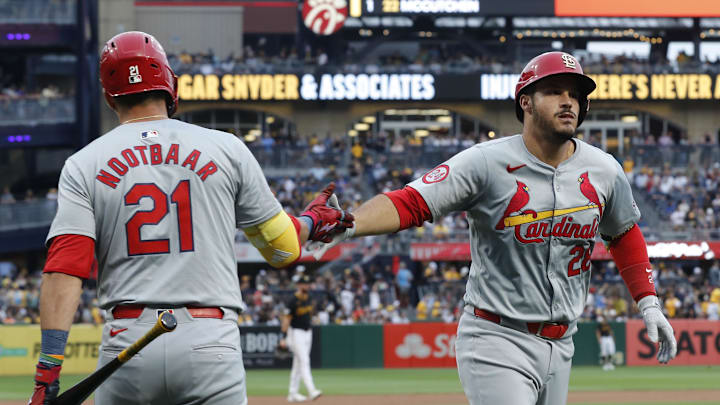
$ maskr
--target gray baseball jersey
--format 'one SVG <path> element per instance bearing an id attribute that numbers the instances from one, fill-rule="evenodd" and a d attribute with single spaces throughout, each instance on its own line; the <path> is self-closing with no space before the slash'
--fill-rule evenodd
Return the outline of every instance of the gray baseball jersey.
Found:
<path id="1" fill-rule="evenodd" d="M 619 164 L 607 153 L 576 139 L 576 152 L 556 168 L 542 162 L 527 150 L 521 134 L 476 145 L 458 154 L 425 175 L 409 184 L 421 194 L 435 220 L 453 211 L 467 211 L 469 221 L 472 265 L 464 299 L 467 304 L 513 319 L 531 322 L 553 321 L 564 322 L 576 320 L 582 313 L 590 280 L 590 257 L 597 234 L 609 237 L 620 235 L 638 221 L 640 214 L 634 202 L 630 186 Z"/>
<path id="2" fill-rule="evenodd" d="M 241 299 L 234 250 L 235 227 L 247 227 L 262 223 L 280 212 L 282 208 L 272 193 L 257 162 L 243 142 L 231 134 L 207 129 L 171 119 L 121 125 L 88 145 L 67 160 L 60 176 L 57 214 L 51 226 L 47 240 L 62 234 L 83 234 L 94 239 L 99 267 L 99 298 L 101 307 L 108 308 L 120 303 L 196 305 L 241 308 Z"/>

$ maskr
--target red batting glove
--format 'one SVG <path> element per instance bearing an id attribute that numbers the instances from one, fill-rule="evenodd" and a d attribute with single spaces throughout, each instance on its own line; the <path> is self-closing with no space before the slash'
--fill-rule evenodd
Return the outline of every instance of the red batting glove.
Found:
<path id="1" fill-rule="evenodd" d="M 61 368 L 59 365 L 51 367 L 42 363 L 38 363 L 36 367 L 35 382 L 34 392 L 31 398 L 28 402 L 28 405 L 51 405 L 56 398 L 59 392 L 59 376 Z"/>
<path id="2" fill-rule="evenodd" d="M 353 226 L 354 217 L 349 213 L 329 206 L 328 201 L 335 189 L 335 184 L 331 182 L 305 209 L 301 216 L 309 217 L 312 221 L 313 225 L 310 231 L 308 239 L 327 243 L 331 242 L 333 235 Z"/>

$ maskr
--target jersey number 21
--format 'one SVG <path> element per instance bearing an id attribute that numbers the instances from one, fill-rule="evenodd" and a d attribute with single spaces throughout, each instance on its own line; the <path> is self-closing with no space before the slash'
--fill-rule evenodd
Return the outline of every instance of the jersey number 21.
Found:
<path id="1" fill-rule="evenodd" d="M 124 195 L 125 206 L 138 205 L 141 199 L 147 197 L 153 199 L 153 206 L 152 210 L 137 211 L 125 225 L 127 238 L 127 247 L 129 256 L 153 254 L 165 254 L 170 253 L 170 244 L 169 239 L 163 239 L 145 240 L 141 239 L 141 228 L 145 225 L 154 225 L 163 220 L 168 213 L 170 204 L 175 204 L 177 209 L 179 244 L 180 252 L 194 251 L 194 247 L 190 190 L 190 180 L 181 180 L 168 198 L 167 194 L 154 183 L 137 183 Z"/>

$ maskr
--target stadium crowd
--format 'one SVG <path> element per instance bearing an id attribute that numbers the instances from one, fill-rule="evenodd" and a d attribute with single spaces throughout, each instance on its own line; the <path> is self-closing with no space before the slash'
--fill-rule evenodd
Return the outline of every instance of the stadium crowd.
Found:
<path id="1" fill-rule="evenodd" d="M 469 262 L 414 262 L 398 256 L 390 263 L 384 262 L 376 254 L 382 249 L 395 255 L 403 249 L 391 249 L 406 235 L 417 241 L 467 241 L 468 224 L 463 214 L 456 214 L 383 240 L 366 238 L 353 259 L 343 269 L 322 271 L 316 274 L 312 289 L 317 309 L 315 322 L 319 324 L 336 323 L 341 324 L 358 323 L 405 322 L 430 319 L 450 322 L 458 318 L 469 269 Z M 420 175 L 422 171 L 409 168 L 388 169 L 385 154 L 369 155 L 357 153 L 346 175 L 340 175 L 334 167 L 315 166 L 302 175 L 270 177 L 269 182 L 278 199 L 290 213 L 297 215 L 322 187 L 332 180 L 336 181 L 339 198 L 347 208 L 355 209 L 363 199 L 363 189 L 372 194 L 398 188 Z M 664 261 L 654 263 L 658 292 L 665 299 L 667 316 L 717 319 L 720 302 L 720 268 L 717 262 L 694 262 Z M 246 274 L 240 264 L 241 287 L 247 308 L 239 321 L 244 325 L 277 324 L 293 291 L 293 282 L 302 272 L 315 273 L 302 265 L 282 270 L 261 270 L 255 274 Z M 30 270 L 10 261 L 0 262 L 0 323 L 37 323 L 37 305 L 41 269 Z M 623 319 L 637 314 L 613 262 L 595 262 L 591 289 L 583 319 L 591 320 L 601 316 L 607 319 Z M 91 280 L 86 288 L 76 322 L 98 322 L 101 318 Z M 714 193 L 717 187 L 710 185 L 720 179 L 720 169 L 714 167 L 710 174 L 696 184 L 705 186 L 705 193 Z M 641 181 L 645 167 L 629 173 L 636 186 L 645 190 L 661 190 L 660 184 L 649 187 Z M 2 204 L 19 204 L 5 186 L 0 198 Z M 715 213 L 720 203 L 719 195 L 705 198 Z M 680 195 L 678 190 L 661 188 L 667 195 Z M 694 197 L 702 195 L 697 189 L 685 190 Z M 57 190 L 51 189 L 45 198 L 56 198 Z M 35 199 L 33 192 L 26 192 L 25 202 Z M 236 242 L 244 242 L 244 235 L 239 231 Z M 690 181 L 678 181 L 684 191 Z"/>
<path id="2" fill-rule="evenodd" d="M 719 238 L 720 218 L 720 164 L 716 162 L 704 166 L 692 164 L 675 168 L 666 163 L 661 168 L 655 168 L 645 165 L 633 169 L 629 174 L 637 190 L 644 194 L 653 205 L 662 218 L 674 231 L 701 231 L 713 238 Z"/>
<path id="3" fill-rule="evenodd" d="M 305 170 L 288 175 L 270 177 L 269 182 L 278 199 L 290 213 L 298 215 L 319 189 L 330 181 L 335 181 L 340 199 L 347 209 L 355 209 L 367 196 L 399 188 L 423 174 L 429 167 L 476 143 L 491 139 L 486 132 L 453 136 L 431 134 L 422 138 L 389 134 L 382 131 L 376 135 L 357 136 L 291 137 L 275 134 L 261 136 L 248 145 L 263 166 L 278 162 L 278 153 L 288 153 L 286 160 L 306 159 Z M 377 260 L 357 260 L 343 269 L 317 274 L 312 288 L 317 308 L 316 323 L 404 322 L 428 319 L 450 321 L 458 319 L 469 263 L 441 262 L 416 263 L 400 259 L 390 264 Z M 674 137 L 667 133 L 660 135 L 643 134 L 632 137 L 632 153 L 621 160 L 633 185 L 651 201 L 663 220 L 669 221 L 675 230 L 704 230 L 717 232 L 720 228 L 720 166 L 716 157 L 706 153 L 717 150 L 717 145 L 709 135 L 693 149 L 682 134 Z M 717 263 L 658 262 L 655 270 L 658 290 L 665 300 L 668 316 L 716 319 L 720 300 L 720 270 Z M 242 273 L 241 284 L 247 309 L 240 320 L 242 324 L 276 324 L 293 289 L 293 278 L 306 269 L 299 266 L 289 270 L 264 270 L 252 275 Z M 40 271 L 7 261 L 0 263 L 0 323 L 36 323 Z M 631 302 L 612 262 L 596 262 L 584 319 L 609 318 L 618 320 L 635 314 Z M 410 231 L 382 239 L 384 253 L 399 254 L 403 241 L 467 241 L 468 224 L 464 214 L 453 214 Z M 58 190 L 11 190 L 7 184 L 0 184 L 0 218 L 4 212 L 3 207 L 38 202 L 37 195 L 45 195 L 44 201 L 56 201 Z M 75 320 L 82 322 L 99 322 L 102 316 L 95 300 L 94 283 L 89 282 Z M 367 238 L 363 245 L 365 256 L 374 257 L 380 242 Z M 591 134 L 586 141 L 598 144 Z M 238 232 L 237 241 L 243 242 L 243 234 Z"/>
<path id="4" fill-rule="evenodd" d="M 5 0 L 0 2 L 0 23 L 7 24 L 31 23 L 38 24 L 73 24 L 76 20 L 76 12 L 77 0 Z"/>
<path id="5" fill-rule="evenodd" d="M 399 323 L 429 320 L 448 322 L 458 321 L 462 307 L 462 298 L 469 271 L 469 262 L 407 262 L 395 259 L 392 264 L 352 264 L 336 274 L 330 271 L 315 275 L 311 288 L 315 309 L 314 324 Z M 664 303 L 664 311 L 669 318 L 720 320 L 720 263 L 716 262 L 660 261 L 653 264 L 657 290 Z M 309 272 L 303 264 L 290 269 L 272 270 L 262 269 L 255 274 L 241 274 L 241 287 L 246 307 L 239 320 L 240 325 L 279 325 L 287 303 L 294 291 L 294 282 L 304 272 Z M 2 261 L 0 265 L 0 324 L 27 324 L 39 322 L 38 310 L 41 270 L 29 271 L 26 267 L 18 268 L 12 261 Z M 593 262 L 592 280 L 582 320 L 606 319 L 620 321 L 639 316 L 614 265 L 611 261 Z M 86 284 L 75 319 L 77 323 L 102 323 L 103 312 L 98 308 L 94 281 L 90 280 Z"/>
<path id="6" fill-rule="evenodd" d="M 56 85 L 49 85 L 37 91 L 29 91 L 22 86 L 12 84 L 0 88 L 0 125 L 7 126 L 12 125 L 16 126 L 27 125 L 29 121 L 35 124 L 49 124 L 75 121 L 75 101 L 72 91 L 67 92 L 61 91 Z"/>

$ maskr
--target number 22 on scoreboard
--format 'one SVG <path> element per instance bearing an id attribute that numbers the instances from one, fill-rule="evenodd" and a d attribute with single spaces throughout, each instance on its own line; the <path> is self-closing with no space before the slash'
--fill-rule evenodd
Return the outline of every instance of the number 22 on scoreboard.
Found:
<path id="1" fill-rule="evenodd" d="M 141 240 L 141 230 L 143 225 L 156 225 L 169 213 L 169 204 L 175 204 L 177 209 L 179 244 L 180 252 L 194 251 L 194 243 L 189 180 L 181 180 L 168 198 L 167 194 L 154 183 L 137 183 L 124 195 L 124 202 L 126 206 L 138 205 L 141 199 L 146 197 L 153 200 L 153 208 L 149 210 L 141 210 L 136 212 L 125 225 L 127 238 L 127 247 L 129 256 L 153 254 L 165 254 L 170 253 L 170 244 L 169 239 Z"/>

